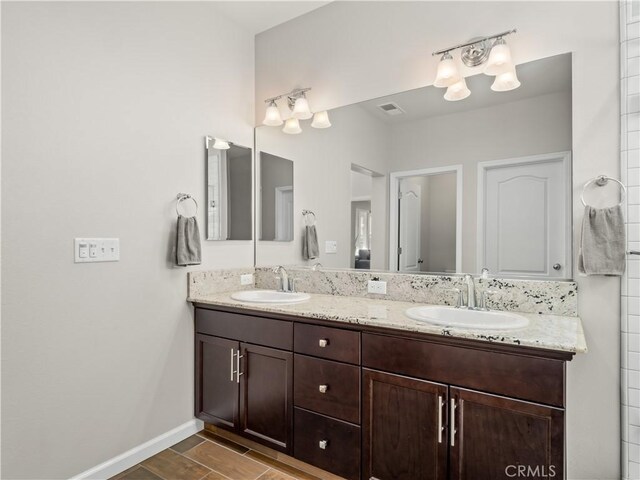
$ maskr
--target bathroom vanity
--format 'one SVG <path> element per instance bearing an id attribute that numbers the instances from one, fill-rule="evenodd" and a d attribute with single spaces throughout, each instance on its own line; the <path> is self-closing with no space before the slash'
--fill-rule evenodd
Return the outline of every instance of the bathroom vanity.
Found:
<path id="1" fill-rule="evenodd" d="M 416 329 L 416 323 L 399 315 L 409 303 L 323 295 L 314 295 L 308 308 L 304 304 L 279 308 L 234 304 L 225 293 L 203 299 L 191 298 L 195 306 L 196 353 L 196 416 L 206 422 L 348 479 L 487 479 L 508 478 L 505 474 L 523 464 L 560 479 L 564 477 L 565 367 L 575 353 L 585 349 L 579 318 L 558 317 L 556 327 L 563 332 L 550 333 L 550 339 L 564 337 L 569 342 L 532 345 L 529 336 L 545 329 L 541 325 L 551 316 L 531 315 L 533 324 L 522 332 L 522 342 L 498 338 L 495 333 L 474 332 L 466 338 L 437 329 Z M 353 308 L 367 309 L 370 322 L 357 321 Z"/>

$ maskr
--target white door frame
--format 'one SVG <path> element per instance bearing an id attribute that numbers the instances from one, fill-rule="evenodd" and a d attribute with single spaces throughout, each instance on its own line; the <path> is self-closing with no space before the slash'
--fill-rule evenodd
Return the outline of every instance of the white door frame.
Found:
<path id="1" fill-rule="evenodd" d="M 398 271 L 398 233 L 399 223 L 397 203 L 400 182 L 403 178 L 419 176 L 428 176 L 446 173 L 456 173 L 456 272 L 459 273 L 462 269 L 462 224 L 463 174 L 463 167 L 461 164 L 405 171 L 391 172 L 390 177 L 389 202 L 389 270 Z"/>
<path id="2" fill-rule="evenodd" d="M 572 272 L 573 265 L 572 250 L 572 188 L 571 151 L 558 152 L 481 162 L 478 163 L 477 178 L 477 222 L 476 243 L 477 247 L 476 254 L 476 272 L 480 272 L 483 267 L 484 239 L 485 230 L 484 227 L 484 215 L 485 205 L 484 190 L 487 170 L 509 166 L 542 163 L 546 163 L 552 160 L 556 160 L 561 159 L 565 173 L 566 188 L 565 188 L 567 216 L 566 226 L 565 257 L 567 265 L 566 272 Z"/>
<path id="3" fill-rule="evenodd" d="M 279 229 L 282 229 L 282 222 L 287 219 L 282 217 L 283 200 L 284 194 L 289 192 L 293 192 L 293 186 L 282 186 L 275 188 L 275 241 L 293 241 L 293 238 L 289 239 L 282 239 L 278 238 Z M 289 220 L 293 223 L 293 218 Z"/>

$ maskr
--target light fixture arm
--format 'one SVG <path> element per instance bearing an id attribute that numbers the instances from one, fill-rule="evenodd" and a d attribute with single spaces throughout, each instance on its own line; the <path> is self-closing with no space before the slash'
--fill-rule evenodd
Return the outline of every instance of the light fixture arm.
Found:
<path id="1" fill-rule="evenodd" d="M 485 37 L 480 38 L 445 49 L 439 50 L 432 53 L 433 56 L 438 56 L 450 52 L 454 50 L 461 49 L 467 47 L 490 40 L 491 40 L 506 36 L 517 32 L 516 28 L 497 34 Z"/>
<path id="2" fill-rule="evenodd" d="M 286 96 L 290 104 L 292 99 L 293 99 L 294 104 L 296 99 L 302 96 L 307 92 L 311 90 L 311 87 L 306 88 L 298 88 L 294 89 L 289 92 L 276 96 L 265 99 L 265 103 L 269 104 L 278 101 Z"/>

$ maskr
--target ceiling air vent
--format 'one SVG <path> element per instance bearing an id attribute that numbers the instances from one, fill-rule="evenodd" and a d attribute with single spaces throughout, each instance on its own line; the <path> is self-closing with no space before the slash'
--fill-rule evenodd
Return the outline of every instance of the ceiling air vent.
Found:
<path id="1" fill-rule="evenodd" d="M 387 103 L 379 105 L 378 104 L 378 108 L 382 110 L 385 114 L 393 116 L 399 115 L 405 113 L 403 109 L 401 108 L 396 104 L 391 102 L 392 103 Z"/>

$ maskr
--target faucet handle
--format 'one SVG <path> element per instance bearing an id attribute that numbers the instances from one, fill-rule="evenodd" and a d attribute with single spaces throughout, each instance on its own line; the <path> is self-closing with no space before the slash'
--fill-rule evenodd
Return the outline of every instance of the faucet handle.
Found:
<path id="1" fill-rule="evenodd" d="M 289 277 L 288 280 L 288 292 L 295 293 L 296 291 L 296 289 L 297 279 L 293 278 L 294 277 Z"/>
<path id="2" fill-rule="evenodd" d="M 457 295 L 457 298 L 455 307 L 458 308 L 462 308 L 464 305 L 464 298 L 462 290 L 459 288 L 452 288 L 447 290 L 453 292 Z"/>
<path id="3" fill-rule="evenodd" d="M 490 310 L 487 306 L 487 300 L 489 295 L 491 295 L 499 293 L 499 291 L 493 290 L 483 290 L 481 296 L 480 308 L 484 310 Z"/>

